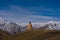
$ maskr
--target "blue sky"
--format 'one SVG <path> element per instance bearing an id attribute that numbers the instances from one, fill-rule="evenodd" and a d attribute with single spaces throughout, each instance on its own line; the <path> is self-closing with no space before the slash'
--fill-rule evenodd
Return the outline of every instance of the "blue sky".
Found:
<path id="1" fill-rule="evenodd" d="M 10 21 L 16 22 L 19 23 L 23 23 L 31 21 L 34 22 L 43 22 L 52 20 L 56 21 L 60 21 L 60 0 L 0 0 L 0 16 Z"/>

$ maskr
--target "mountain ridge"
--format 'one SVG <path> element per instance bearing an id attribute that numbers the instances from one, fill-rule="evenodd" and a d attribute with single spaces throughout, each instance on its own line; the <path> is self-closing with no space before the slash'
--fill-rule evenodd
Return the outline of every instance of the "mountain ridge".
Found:
<path id="1" fill-rule="evenodd" d="M 4 31 L 11 32 L 9 33 L 13 34 L 25 31 L 27 30 L 27 24 L 21 24 L 19 25 L 15 23 L 5 20 L 4 19 L 0 17 L 0 29 L 2 29 Z M 48 21 L 50 22 L 44 22 L 36 23 L 32 23 L 32 27 L 34 31 L 36 29 L 40 29 L 51 30 L 60 30 L 60 22 L 52 21 Z"/>
<path id="2" fill-rule="evenodd" d="M 20 32 L 20 26 L 15 23 L 11 22 L 6 20 L 1 17 L 0 18 L 0 29 L 3 29 L 1 30 L 6 31 L 12 34 L 15 32 L 16 33 Z"/>

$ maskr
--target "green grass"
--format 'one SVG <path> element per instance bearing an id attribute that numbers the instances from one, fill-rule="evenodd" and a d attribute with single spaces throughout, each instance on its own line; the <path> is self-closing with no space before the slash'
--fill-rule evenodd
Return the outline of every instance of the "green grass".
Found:
<path id="1" fill-rule="evenodd" d="M 60 40 L 60 31 L 52 30 L 36 30 L 32 31 L 33 30 L 30 31 L 22 32 L 15 35 L 11 35 L 7 33 L 3 32 L 0 32 L 0 39 L 3 40 Z"/>

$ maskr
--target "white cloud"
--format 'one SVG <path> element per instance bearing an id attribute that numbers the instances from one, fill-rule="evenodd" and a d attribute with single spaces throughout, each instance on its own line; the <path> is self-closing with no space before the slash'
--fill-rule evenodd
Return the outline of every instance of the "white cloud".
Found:
<path id="1" fill-rule="evenodd" d="M 18 23 L 25 23 L 30 21 L 33 22 L 44 22 L 52 20 L 57 21 L 59 21 L 60 19 L 59 19 L 55 17 L 43 16 L 39 15 L 41 16 L 35 15 L 33 15 L 34 13 L 26 8 L 17 6 L 9 6 L 9 9 L 7 10 L 0 10 L 0 15 L 1 15 L 6 19 L 10 21 L 12 21 Z M 48 9 L 42 9 L 42 11 L 45 10 L 50 10 Z"/>
<path id="2" fill-rule="evenodd" d="M 52 17 L 44 16 L 32 15 L 24 15 L 26 16 L 22 16 L 19 18 L 19 22 L 17 23 L 21 22 L 19 23 L 25 23 L 30 21 L 34 23 L 35 22 L 42 22 L 53 21 L 59 21 L 60 19 L 56 18 L 57 17 Z"/>

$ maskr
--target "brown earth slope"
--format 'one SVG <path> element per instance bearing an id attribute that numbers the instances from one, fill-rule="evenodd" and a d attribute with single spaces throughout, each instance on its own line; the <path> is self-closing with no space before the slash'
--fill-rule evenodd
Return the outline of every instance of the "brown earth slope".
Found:
<path id="1" fill-rule="evenodd" d="M 0 40 L 60 40 L 60 31 L 52 30 L 33 30 L 35 31 L 30 31 L 22 32 L 18 34 L 14 35 L 11 35 L 5 32 L 0 31 Z"/>

